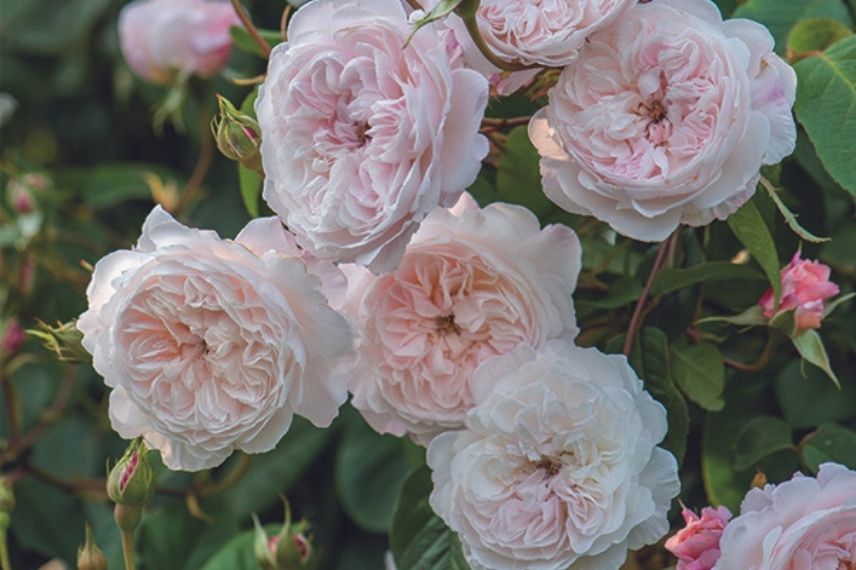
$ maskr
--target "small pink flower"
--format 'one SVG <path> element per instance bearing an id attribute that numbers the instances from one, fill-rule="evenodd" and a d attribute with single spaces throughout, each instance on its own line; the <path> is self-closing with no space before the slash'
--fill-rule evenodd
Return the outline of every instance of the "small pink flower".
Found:
<path id="1" fill-rule="evenodd" d="M 119 20 L 119 33 L 122 52 L 129 65 L 137 75 L 150 82 L 158 84 L 168 83 L 180 73 L 204 76 L 216 75 L 225 67 L 229 59 L 232 43 L 229 32 L 231 26 L 239 25 L 239 20 L 229 2 L 200 0 L 135 0 L 122 9 Z"/>
<path id="2" fill-rule="evenodd" d="M 0 352 L 9 355 L 16 354 L 26 339 L 26 335 L 17 318 L 13 317 L 8 322 L 0 337 Z"/>
<path id="3" fill-rule="evenodd" d="M 840 289 L 836 284 L 829 281 L 831 271 L 829 267 L 819 262 L 800 258 L 800 253 L 796 252 L 789 264 L 781 273 L 782 295 L 779 311 L 795 310 L 796 328 L 800 331 L 819 328 L 823 317 L 825 300 L 838 294 Z M 765 317 L 770 318 L 774 316 L 774 293 L 770 287 L 760 299 L 759 303 L 763 308 Z"/>
<path id="4" fill-rule="evenodd" d="M 731 512 L 725 507 L 716 508 L 704 507 L 700 517 L 687 508 L 681 512 L 687 526 L 666 541 L 665 547 L 679 559 L 676 570 L 709 570 L 713 567 L 720 556 L 719 541 L 726 524 L 732 516 Z"/>

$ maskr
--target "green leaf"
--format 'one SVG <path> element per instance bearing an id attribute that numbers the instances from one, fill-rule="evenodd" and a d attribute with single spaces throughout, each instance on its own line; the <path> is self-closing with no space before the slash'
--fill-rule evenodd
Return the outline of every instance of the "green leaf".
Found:
<path id="1" fill-rule="evenodd" d="M 794 233 L 804 240 L 813 243 L 821 243 L 831 241 L 830 238 L 818 237 L 802 227 L 797 220 L 797 216 L 790 211 L 778 195 L 778 193 L 774 187 L 766 181 L 762 181 L 762 184 L 777 207 L 783 216 L 786 223 Z"/>
<path id="2" fill-rule="evenodd" d="M 241 194 L 244 205 L 249 215 L 254 218 L 259 217 L 259 199 L 262 188 L 262 178 L 258 173 L 239 164 L 238 163 L 239 185 Z"/>
<path id="3" fill-rule="evenodd" d="M 577 306 L 588 306 L 601 309 L 612 309 L 625 306 L 636 300 L 640 297 L 642 290 L 642 286 L 636 278 L 628 277 L 619 280 L 611 284 L 606 295 L 599 293 L 595 296 L 591 298 L 586 298 L 578 296 L 574 299 Z"/>
<path id="4" fill-rule="evenodd" d="M 742 313 L 732 316 L 713 316 L 704 318 L 697 321 L 696 324 L 716 322 L 724 322 L 740 326 L 763 326 L 768 324 L 768 319 L 763 316 L 763 308 L 759 305 L 754 305 Z"/>
<path id="5" fill-rule="evenodd" d="M 534 213 L 540 218 L 557 208 L 543 193 L 539 168 L 539 155 L 529 138 L 526 126 L 520 126 L 513 129 L 509 134 L 505 151 L 502 155 L 496 177 L 496 186 L 499 197 L 503 201 L 522 205 Z"/>
<path id="6" fill-rule="evenodd" d="M 856 432 L 834 423 L 826 423 L 802 442 L 800 448 L 802 458 L 807 467 L 816 474 L 821 464 L 827 462 L 835 462 L 843 465 L 851 469 L 856 469 Z"/>
<path id="7" fill-rule="evenodd" d="M 180 178 L 172 171 L 159 165 L 129 162 L 105 163 L 89 168 L 72 168 L 61 171 L 57 178 L 57 185 L 71 188 L 79 192 L 85 203 L 93 209 L 100 210 L 133 200 L 152 201 L 152 191 L 149 184 L 153 176 L 166 185 L 172 184 L 180 187 Z"/>
<path id="8" fill-rule="evenodd" d="M 656 296 L 666 294 L 701 283 L 709 282 L 764 279 L 763 275 L 759 274 L 755 269 L 745 265 L 740 265 L 724 261 L 715 261 L 697 265 L 685 269 L 664 268 L 659 271 L 651 289 L 651 294 Z"/>
<path id="9" fill-rule="evenodd" d="M 239 534 L 227 542 L 212 556 L 208 560 L 201 570 L 258 570 L 259 566 L 254 553 L 254 541 L 255 535 L 254 530 L 250 529 Z M 265 529 L 269 536 L 279 533 L 282 525 L 276 524 L 265 525 Z"/>
<path id="10" fill-rule="evenodd" d="M 853 299 L 856 298 L 856 291 L 845 295 L 841 295 L 832 302 L 826 305 L 824 312 L 824 318 L 829 316 L 839 307 Z"/>
<path id="11" fill-rule="evenodd" d="M 788 52 L 798 55 L 810 52 L 823 51 L 836 42 L 852 35 L 852 31 L 840 21 L 830 18 L 807 18 L 796 23 L 788 35 L 787 46 Z"/>
<path id="12" fill-rule="evenodd" d="M 727 220 L 731 230 L 762 268 L 773 288 L 777 306 L 781 297 L 781 283 L 779 262 L 775 243 L 769 229 L 753 201 L 749 201 Z"/>
<path id="13" fill-rule="evenodd" d="M 743 470 L 757 465 L 761 460 L 775 452 L 792 448 L 792 435 L 790 426 L 781 419 L 771 416 L 758 416 L 744 425 L 737 435 L 734 447 L 734 469 Z"/>
<path id="14" fill-rule="evenodd" d="M 844 421 L 856 416 L 856 378 L 842 377 L 840 390 L 830 383 L 822 371 L 815 367 L 806 367 L 804 371 L 799 361 L 791 361 L 777 377 L 775 389 L 777 400 L 784 417 L 793 429 L 813 428 L 827 421 Z"/>
<path id="15" fill-rule="evenodd" d="M 675 382 L 688 397 L 702 408 L 709 411 L 720 411 L 726 404 L 722 398 L 722 394 L 725 384 L 725 369 L 719 348 L 715 344 L 708 342 L 702 342 L 698 344 L 686 346 L 677 345 L 672 348 L 672 366 Z"/>
<path id="16" fill-rule="evenodd" d="M 674 383 L 670 363 L 668 340 L 663 331 L 652 327 L 646 327 L 639 334 L 630 357 L 630 363 L 643 382 L 646 390 L 666 408 L 669 427 L 668 432 L 661 446 L 673 453 L 680 464 L 685 456 L 689 427 L 689 412 L 685 399 Z M 621 334 L 611 342 L 617 350 L 623 344 L 625 336 Z M 613 351 L 607 347 L 607 352 Z"/>
<path id="17" fill-rule="evenodd" d="M 267 55 L 263 52 L 261 48 L 250 35 L 244 27 L 235 25 L 231 27 L 229 32 L 234 45 L 239 50 L 267 59 Z M 258 29 L 260 36 L 272 47 L 283 42 L 280 30 Z"/>
<path id="18" fill-rule="evenodd" d="M 183 503 L 175 503 L 168 507 L 157 509 L 145 515 L 137 542 L 147 568 L 168 568 L 176 570 L 197 570 L 227 541 L 240 530 L 233 519 L 220 517 L 209 523 L 193 517 L 187 510 Z"/>
<path id="19" fill-rule="evenodd" d="M 238 519 L 248 518 L 252 512 L 261 512 L 282 493 L 286 493 L 292 487 L 325 447 L 335 430 L 330 428 L 322 429 L 314 427 L 305 419 L 296 417 L 289 430 L 274 450 L 260 455 L 253 456 L 250 466 L 242 478 L 223 495 L 229 511 Z"/>
<path id="20" fill-rule="evenodd" d="M 335 470 L 336 486 L 345 510 L 358 526 L 368 531 L 382 533 L 388 532 L 395 504 L 405 480 L 411 469 L 400 439 L 392 436 L 381 436 L 369 427 L 358 415 L 354 415 L 337 450 Z"/>
<path id="21" fill-rule="evenodd" d="M 832 370 L 830 361 L 822 340 L 816 330 L 809 329 L 796 336 L 791 339 L 801 356 L 807 361 L 824 371 L 836 386 L 840 388 L 840 384 L 833 370 Z"/>
<path id="22" fill-rule="evenodd" d="M 853 158 L 856 153 L 856 139 L 853 135 L 856 130 L 856 36 L 852 36 L 834 44 L 822 54 L 805 59 L 796 64 L 795 68 L 798 77 L 797 96 L 795 111 L 798 119 L 807 132 L 823 164 L 833 179 L 850 192 L 856 195 L 856 170 L 853 166 Z"/>
<path id="23" fill-rule="evenodd" d="M 430 469 L 424 467 L 412 473 L 404 484 L 396 507 L 390 532 L 390 548 L 393 554 L 397 568 L 404 570 L 468 570 L 469 566 L 463 558 L 459 539 L 431 509 L 428 498 L 433 487 Z"/>
<path id="24" fill-rule="evenodd" d="M 784 52 L 788 35 L 791 29 L 797 22 L 806 18 L 817 17 L 826 17 L 835 19 L 848 26 L 852 26 L 852 21 L 846 6 L 839 0 L 749 0 L 735 10 L 732 17 L 739 18 L 748 18 L 764 24 L 771 32 L 776 40 L 775 50 L 780 53 Z"/>
<path id="25" fill-rule="evenodd" d="M 12 515 L 11 531 L 17 543 L 26 549 L 35 551 L 49 558 L 61 558 L 68 561 L 75 560 L 77 548 L 84 540 L 84 529 L 83 506 L 80 500 L 75 497 L 31 477 L 25 477 L 16 483 L 14 491 L 17 505 Z"/>

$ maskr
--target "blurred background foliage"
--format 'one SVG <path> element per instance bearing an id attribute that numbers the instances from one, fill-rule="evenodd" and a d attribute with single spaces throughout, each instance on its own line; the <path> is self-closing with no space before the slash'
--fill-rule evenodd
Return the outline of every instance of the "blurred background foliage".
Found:
<path id="1" fill-rule="evenodd" d="M 105 0 L 3 0 L 0 10 L 0 89 L 6 109 L 12 96 L 18 106 L 0 129 L 0 332 L 17 322 L 24 328 L 70 321 L 84 309 L 88 267 L 112 249 L 130 247 L 154 201 L 170 207 L 185 221 L 232 238 L 247 221 L 235 165 L 213 150 L 208 122 L 215 109 L 214 92 L 240 103 L 250 90 L 228 80 L 264 73 L 264 60 L 236 49 L 223 79 L 192 84 L 192 97 L 183 110 L 184 133 L 168 125 L 159 133 L 152 126 L 151 113 L 167 92 L 135 79 L 121 58 L 115 26 L 122 3 Z M 831 458 L 856 469 L 856 321 L 852 302 L 839 308 L 823 325 L 822 335 L 842 387 L 838 390 L 820 370 L 802 362 L 789 343 L 776 344 L 765 367 L 751 370 L 771 335 L 770 329 L 694 324 L 702 316 L 736 314 L 755 304 L 768 285 L 762 272 L 725 222 L 681 231 L 671 256 L 672 265 L 655 285 L 655 299 L 631 360 L 651 391 L 670 410 L 669 448 L 682 458 L 683 500 L 689 507 L 723 503 L 735 512 L 748 486 L 761 475 L 774 483 Z M 430 560 L 437 568 L 450 568 L 454 541 L 426 508 L 425 471 L 416 470 L 399 499 L 408 475 L 424 463 L 423 451 L 406 441 L 375 434 L 348 405 L 330 430 L 319 430 L 298 419 L 275 451 L 249 460 L 237 455 L 220 468 L 191 476 L 159 469 L 158 494 L 147 512 L 138 540 L 141 566 L 147 569 L 253 569 L 251 513 L 274 525 L 282 521 L 281 493 L 287 495 L 297 516 L 311 520 L 322 569 L 380 569 L 392 525 L 395 548 L 407 549 L 412 537 L 394 534 L 415 525 L 444 545 Z M 16 354 L 1 354 L 0 473 L 12 478 L 17 502 L 10 531 L 12 567 L 26 570 L 57 558 L 72 564 L 88 520 L 113 569 L 122 567 L 118 536 L 103 488 L 106 463 L 121 456 L 126 444 L 111 431 L 107 417 L 107 390 L 91 366 L 63 364 L 31 337 Z M 482 204 L 498 200 L 526 205 L 545 223 L 566 223 L 578 229 L 584 246 L 584 268 L 575 302 L 583 331 L 579 342 L 618 353 L 631 312 L 654 261 L 655 247 L 618 238 L 603 225 L 562 212 L 541 194 L 537 158 L 523 127 L 492 133 L 493 151 L 472 191 Z M 837 143 L 849 153 L 850 165 L 820 160 L 809 136 L 801 130 L 796 154 L 766 173 L 803 227 L 833 241 L 802 245 L 804 256 L 826 262 L 845 295 L 856 285 L 856 160 L 854 103 L 840 123 Z M 787 40 L 793 28 L 810 18 L 824 18 L 823 32 L 836 29 L 842 42 L 852 33 L 855 3 L 842 0 L 720 0 L 723 13 L 756 19 L 772 29 L 780 55 L 801 58 Z M 781 267 L 801 245 L 766 192 L 759 190 L 753 200 L 773 238 Z M 487 114 L 498 118 L 530 115 L 542 102 L 520 95 L 492 102 Z M 259 27 L 277 30 L 285 4 L 279 0 L 245 2 Z M 662 550 L 644 551 L 631 567 L 663 567 Z M 744 264 L 723 274 L 722 265 L 737 258 Z M 804 119 L 799 119 L 812 131 L 811 110 Z M 413 560 L 429 561 L 421 551 Z"/>

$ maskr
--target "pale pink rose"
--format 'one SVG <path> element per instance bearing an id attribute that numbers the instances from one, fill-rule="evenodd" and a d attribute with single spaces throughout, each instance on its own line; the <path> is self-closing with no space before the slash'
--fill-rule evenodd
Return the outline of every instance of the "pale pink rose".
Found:
<path id="1" fill-rule="evenodd" d="M 668 530 L 667 510 L 680 488 L 675 457 L 657 446 L 667 432 L 666 410 L 642 389 L 642 384 L 623 356 L 606 355 L 592 348 L 581 348 L 566 340 L 553 340 L 537 351 L 526 345 L 486 361 L 476 371 L 471 381 L 475 405 L 467 416 L 464 431 L 441 433 L 430 443 L 426 457 L 435 487 L 429 501 L 436 513 L 460 536 L 465 556 L 474 570 L 572 570 L 619 569 L 629 550 L 657 542 Z"/>
<path id="2" fill-rule="evenodd" d="M 533 214 L 522 207 L 496 203 L 481 210 L 466 193 L 454 210 L 437 209 L 427 217 L 409 245 L 397 271 L 377 277 L 362 268 L 348 267 L 349 287 L 347 311 L 359 332 L 359 359 L 350 388 L 354 395 L 352 402 L 376 431 L 400 435 L 408 434 L 422 444 L 441 431 L 460 428 L 474 402 L 469 380 L 482 361 L 525 344 L 541 347 L 547 340 L 560 337 L 574 338 L 578 331 L 571 299 L 580 269 L 581 251 L 578 238 L 567 226 L 552 225 L 542 230 Z"/>
<path id="3" fill-rule="evenodd" d="M 798 473 L 791 480 L 778 485 L 767 485 L 762 489 L 751 489 L 742 502 L 740 515 L 727 525 L 720 541 L 721 557 L 714 568 L 719 570 L 848 570 L 856 567 L 856 472 L 834 462 L 821 465 L 817 478 L 806 477 Z"/>
<path id="4" fill-rule="evenodd" d="M 345 400 L 352 339 L 350 325 L 329 306 L 322 292 L 322 278 L 301 260 L 281 224 L 274 218 L 253 221 L 234 241 L 220 239 L 215 232 L 186 228 L 157 206 L 146 220 L 139 242 L 133 249 L 114 252 L 97 262 L 87 293 L 90 308 L 76 322 L 83 335 L 83 345 L 93 356 L 93 364 L 110 388 L 110 417 L 114 429 L 126 439 L 142 436 L 149 446 L 160 450 L 164 463 L 172 469 L 197 470 L 220 465 L 236 448 L 251 454 L 271 451 L 288 429 L 295 413 L 320 426 L 328 426 Z"/>
<path id="5" fill-rule="evenodd" d="M 263 136 L 261 151 L 266 178 L 263 197 L 296 235 L 300 244 L 320 259 L 353 262 L 379 272 L 394 269 L 418 224 L 434 207 L 452 205 L 464 189 L 473 182 L 488 151 L 487 139 L 478 133 L 487 102 L 488 84 L 478 73 L 462 67 L 434 26 L 418 30 L 407 47 L 403 47 L 412 29 L 399 0 L 316 0 L 299 9 L 289 23 L 288 42 L 275 47 L 256 105 Z"/>
<path id="6" fill-rule="evenodd" d="M 703 225 L 729 216 L 751 197 L 755 190 L 761 165 L 776 164 L 795 149 L 796 130 L 791 111 L 795 95 L 796 75 L 773 51 L 774 41 L 766 27 L 742 18 L 723 22 L 715 4 L 709 0 L 658 0 L 635 5 L 613 24 L 589 37 L 577 60 L 565 69 L 550 94 L 550 104 L 538 112 L 530 123 L 530 137 L 540 153 L 544 191 L 557 205 L 571 212 L 593 216 L 610 224 L 617 232 L 642 241 L 661 241 L 681 224 Z"/>
<path id="7" fill-rule="evenodd" d="M 241 24 L 228 0 L 134 0 L 122 9 L 119 19 L 119 32 L 121 48 L 126 61 L 136 74 L 147 81 L 158 84 L 168 83 L 179 75 L 196 75 L 205 77 L 215 75 L 225 67 L 229 59 L 232 43 L 229 32 L 231 26 L 236 26 Z"/>
<path id="8" fill-rule="evenodd" d="M 677 570 L 711 570 L 720 556 L 719 541 L 726 524 L 732 517 L 731 513 L 726 507 L 722 506 L 716 509 L 708 507 L 703 508 L 700 517 L 690 510 L 685 508 L 682 513 L 686 526 L 666 541 L 665 548 L 678 558 Z"/>
<path id="9" fill-rule="evenodd" d="M 782 295 L 778 311 L 795 310 L 795 323 L 798 331 L 820 328 L 824 313 L 824 301 L 838 294 L 840 290 L 838 286 L 829 280 L 831 269 L 826 265 L 819 262 L 800 258 L 800 252 L 797 252 L 781 273 Z M 774 291 L 770 287 L 758 302 L 763 308 L 763 315 L 768 318 L 774 317 Z"/>

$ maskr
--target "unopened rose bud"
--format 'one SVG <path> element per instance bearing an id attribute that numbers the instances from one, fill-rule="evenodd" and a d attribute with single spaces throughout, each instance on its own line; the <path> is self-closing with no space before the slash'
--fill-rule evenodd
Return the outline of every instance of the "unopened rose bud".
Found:
<path id="1" fill-rule="evenodd" d="M 765 317 L 770 319 L 770 324 L 784 329 L 789 336 L 794 336 L 809 329 L 819 329 L 824 315 L 825 301 L 839 293 L 839 287 L 829 280 L 831 272 L 829 267 L 817 261 L 802 259 L 798 251 L 781 273 L 781 283 L 782 293 L 779 306 L 775 308 L 773 290 L 769 289 L 759 301 Z"/>
<path id="2" fill-rule="evenodd" d="M 144 443 L 133 442 L 126 453 L 112 469 L 107 479 L 107 491 L 110 499 L 118 505 L 123 505 L 135 507 L 141 507 L 151 498 L 154 488 L 154 479 L 152 469 L 147 459 L 147 450 Z"/>
<path id="3" fill-rule="evenodd" d="M 281 537 L 277 543 L 275 557 L 278 570 L 301 570 L 314 568 L 316 560 L 314 554 L 314 550 L 310 541 L 304 532 L 308 529 L 308 524 L 301 522 L 296 525 L 288 536 Z"/>
<path id="4" fill-rule="evenodd" d="M 98 547 L 93 538 L 91 525 L 86 522 L 85 531 L 85 544 L 78 549 L 77 558 L 77 570 L 107 570 L 108 566 L 107 560 L 102 550 Z"/>
<path id="5" fill-rule="evenodd" d="M 253 514 L 253 519 L 255 531 L 254 536 L 254 553 L 261 570 L 278 570 L 276 564 L 274 555 L 279 536 L 269 537 L 255 514 Z"/>
<path id="6" fill-rule="evenodd" d="M 212 120 L 212 130 L 219 149 L 226 157 L 236 161 L 248 168 L 260 172 L 261 166 L 259 149 L 261 142 L 260 135 L 261 131 L 257 121 L 248 115 L 240 111 L 227 99 L 217 94 L 219 115 Z"/>
<path id="7" fill-rule="evenodd" d="M 58 323 L 55 327 L 40 321 L 36 328 L 26 331 L 31 335 L 41 340 L 44 347 L 55 354 L 60 361 L 71 363 L 84 363 L 89 362 L 91 358 L 88 352 L 82 346 L 82 333 L 77 329 L 75 320 L 64 323 Z"/>
<path id="8" fill-rule="evenodd" d="M 11 356 L 18 352 L 26 339 L 26 335 L 17 318 L 13 317 L 6 322 L 4 326 L 0 326 L 0 355 Z"/>
<path id="9" fill-rule="evenodd" d="M 20 215 L 28 214 L 34 212 L 37 208 L 37 204 L 36 195 L 45 193 L 51 186 L 51 181 L 43 175 L 35 173 L 30 173 L 16 177 L 10 180 L 7 187 L 7 196 L 8 202 L 13 211 Z"/>

